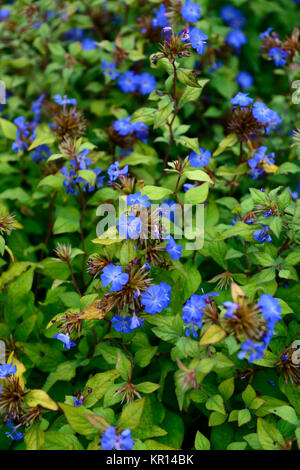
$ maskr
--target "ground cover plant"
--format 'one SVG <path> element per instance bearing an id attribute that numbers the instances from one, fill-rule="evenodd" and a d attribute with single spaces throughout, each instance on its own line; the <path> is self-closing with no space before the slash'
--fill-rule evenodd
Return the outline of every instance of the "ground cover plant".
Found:
<path id="1" fill-rule="evenodd" d="M 22 450 L 173 450 L 296 450 L 300 445 L 300 334 L 299 313 L 300 209 L 299 196 L 300 118 L 299 1 L 119 0 L 58 1 L 52 0 L 0 2 L 1 85 L 0 132 L 0 449 Z"/>

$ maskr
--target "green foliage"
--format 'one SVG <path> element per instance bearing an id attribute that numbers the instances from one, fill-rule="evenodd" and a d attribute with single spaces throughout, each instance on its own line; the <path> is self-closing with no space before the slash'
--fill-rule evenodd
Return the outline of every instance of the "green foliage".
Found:
<path id="1" fill-rule="evenodd" d="M 295 450 L 300 448 L 300 332 L 299 317 L 300 211 L 299 192 L 300 124 L 299 103 L 291 96 L 300 77 L 299 41 L 296 21 L 299 5 L 289 0 L 247 2 L 243 0 L 227 2 L 242 10 L 247 22 L 243 28 L 247 41 L 238 54 L 227 42 L 231 28 L 219 14 L 224 2 L 193 1 L 201 6 L 201 18 L 191 25 L 184 19 L 176 2 L 128 0 L 89 1 L 17 0 L 0 8 L 10 10 L 10 17 L 0 19 L 1 79 L 7 90 L 6 103 L 0 106 L 0 338 L 5 343 L 7 362 L 18 371 L 0 379 L 0 449 L 53 450 L 94 450 L 103 448 L 102 437 L 112 425 L 118 434 L 130 429 L 134 450 Z M 125 210 L 132 215 L 137 205 L 126 204 L 128 195 L 139 193 L 154 209 L 154 217 L 146 222 L 159 238 L 123 237 L 112 214 L 125 204 Z M 265 126 L 253 129 L 254 113 L 240 126 L 242 110 L 229 102 L 241 90 L 278 113 L 282 120 L 276 129 Z M 279 34 L 279 44 L 271 35 L 268 40 L 287 52 L 286 64 L 276 67 L 268 52 L 271 47 L 257 36 L 269 26 Z M 121 88 L 127 71 L 137 74 L 151 74 L 156 84 L 144 93 L 140 84 L 130 92 Z M 205 52 L 199 55 L 188 41 L 182 41 L 182 31 L 190 25 L 208 35 Z M 129 279 L 118 290 L 103 281 L 103 273 L 112 265 L 119 266 Z M 172 34 L 163 37 L 152 21 L 160 6 L 166 6 Z M 165 283 L 171 287 L 170 300 L 162 289 L 154 298 L 160 306 L 152 313 L 144 300 L 151 288 Z M 180 222 L 157 207 L 167 202 L 187 211 Z M 255 80 L 247 91 L 237 84 L 238 72 L 249 71 Z M 251 164 L 263 145 L 274 162 L 260 161 L 254 174 Z M 242 353 L 247 340 L 265 345 L 261 354 Z M 24 441 L 9 439 L 8 417 L 24 436 Z M 169 227 L 181 256 L 172 255 L 169 239 L 160 224 Z M 116 125 L 130 120 L 131 131 L 118 131 Z M 191 206 L 201 207 L 201 228 Z M 76 344 L 64 348 L 59 333 Z M 55 95 L 77 102 L 59 104 Z M 271 301 L 264 312 L 261 303 L 266 297 Z M 193 164 L 193 155 L 209 161 Z M 92 40 L 95 47 L 85 48 L 85 40 Z M 227 302 L 237 305 L 231 316 Z M 183 314 L 188 311 L 195 315 L 188 321 Z M 181 228 L 185 230 L 181 239 L 175 236 Z M 11 409 L 7 404 L 7 393 L 12 400 Z M 105 60 L 114 67 L 107 71 Z M 17 118 L 24 117 L 24 129 Z"/>

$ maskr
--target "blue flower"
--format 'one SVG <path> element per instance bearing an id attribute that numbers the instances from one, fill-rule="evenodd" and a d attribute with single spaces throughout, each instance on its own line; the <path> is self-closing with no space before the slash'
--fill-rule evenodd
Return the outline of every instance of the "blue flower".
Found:
<path id="1" fill-rule="evenodd" d="M 287 52 L 283 50 L 282 51 L 279 47 L 275 47 L 271 49 L 270 49 L 268 53 L 269 56 L 273 58 L 274 62 L 276 67 L 281 67 L 286 64 L 286 60 L 285 60 L 288 56 Z"/>
<path id="2" fill-rule="evenodd" d="M 270 35 L 270 34 L 273 29 L 272 27 L 269 27 L 267 30 L 259 35 L 259 39 L 262 39 Z"/>
<path id="3" fill-rule="evenodd" d="M 101 174 L 103 170 L 99 169 L 91 169 L 96 175 L 95 185 L 93 187 L 90 183 L 86 182 L 86 183 L 83 187 L 83 191 L 86 192 L 86 191 L 91 192 L 98 188 L 98 189 L 103 187 L 105 176 Z"/>
<path id="4" fill-rule="evenodd" d="M 192 333 L 194 338 L 198 336 L 196 328 L 200 329 L 202 326 L 202 318 L 205 316 L 203 311 L 206 306 L 205 298 L 201 295 L 193 294 L 187 301 L 183 308 L 183 312 L 182 319 L 184 323 L 188 325 L 185 333 L 188 337 Z"/>
<path id="5" fill-rule="evenodd" d="M 265 346 L 263 344 L 259 343 L 255 343 L 254 341 L 250 340 L 246 340 L 242 345 L 241 350 L 238 354 L 238 358 L 242 360 L 246 357 L 249 352 L 248 361 L 249 363 L 259 360 L 263 358 Z"/>
<path id="6" fill-rule="evenodd" d="M 118 291 L 122 290 L 123 285 L 126 285 L 129 279 L 129 274 L 123 272 L 123 268 L 119 265 L 115 265 L 111 263 L 111 264 L 105 267 L 101 275 L 101 280 L 104 287 L 106 287 L 110 284 L 111 284 L 110 291 Z"/>
<path id="7" fill-rule="evenodd" d="M 139 192 L 127 196 L 127 200 L 126 201 L 127 205 L 137 205 L 137 204 L 147 208 L 150 207 L 151 203 L 148 196 L 144 195 L 142 196 L 140 190 Z"/>
<path id="8" fill-rule="evenodd" d="M 186 0 L 185 4 L 182 6 L 180 11 L 183 18 L 189 22 L 192 23 L 196 22 L 200 19 L 201 15 L 201 7 L 190 0 Z"/>
<path id="9" fill-rule="evenodd" d="M 71 160 L 70 163 L 73 168 L 77 170 L 80 169 L 87 169 L 89 164 L 91 164 L 91 161 L 88 157 L 87 159 L 87 155 L 89 155 L 90 151 L 89 149 L 83 149 L 76 157 L 76 159 Z"/>
<path id="10" fill-rule="evenodd" d="M 85 32 L 83 28 L 79 27 L 76 27 L 72 28 L 64 33 L 64 38 L 67 40 L 76 41 L 80 41 L 84 39 Z"/>
<path id="11" fill-rule="evenodd" d="M 118 161 L 117 161 L 110 165 L 110 166 L 107 172 L 110 181 L 114 181 L 118 179 L 120 175 L 121 176 L 124 176 L 128 174 L 128 165 L 125 165 L 124 168 L 120 169 L 120 165 Z"/>
<path id="12" fill-rule="evenodd" d="M 263 161 L 264 161 L 269 165 L 273 164 L 275 160 L 275 155 L 273 152 L 268 155 L 266 154 L 267 150 L 267 147 L 265 146 L 260 146 L 258 150 L 254 154 L 255 159 L 260 162 Z"/>
<path id="13" fill-rule="evenodd" d="M 184 192 L 188 192 L 187 191 L 196 187 L 196 184 L 185 183 L 184 185 L 183 183 L 183 188 Z"/>
<path id="14" fill-rule="evenodd" d="M 139 85 L 139 76 L 137 75 L 132 71 L 126 71 L 124 74 L 120 75 L 118 81 L 118 85 L 121 90 L 122 91 L 126 93 L 131 93 L 136 91 Z"/>
<path id="15" fill-rule="evenodd" d="M 159 285 L 161 289 L 162 298 L 161 299 L 163 303 L 163 308 L 167 308 L 169 306 L 171 299 L 171 292 L 172 288 L 164 281 L 165 282 L 161 282 Z"/>
<path id="16" fill-rule="evenodd" d="M 248 97 L 249 93 L 238 92 L 235 96 L 235 97 L 230 100 L 230 103 L 234 105 L 245 106 L 247 106 L 251 104 L 254 100 L 250 97 L 249 96 Z"/>
<path id="17" fill-rule="evenodd" d="M 281 125 L 282 121 L 282 120 L 278 113 L 269 108 L 262 102 L 255 102 L 253 106 L 252 113 L 256 120 L 264 124 L 267 124 L 266 131 L 268 132 L 275 129 L 279 125 Z"/>
<path id="18" fill-rule="evenodd" d="M 148 73 L 142 73 L 142 74 L 138 76 L 138 89 L 141 93 L 145 95 L 150 93 L 155 90 L 156 86 L 156 80 L 154 76 Z"/>
<path id="19" fill-rule="evenodd" d="M 246 23 L 246 19 L 240 10 L 230 5 L 226 5 L 220 9 L 220 14 L 224 22 L 226 22 L 231 28 L 238 29 L 242 28 Z"/>
<path id="20" fill-rule="evenodd" d="M 140 218 L 132 214 L 126 215 L 128 214 L 123 213 L 120 218 L 117 222 L 117 230 L 118 230 L 121 237 L 125 237 L 128 239 L 137 239 L 141 233 L 142 231 L 142 222 Z"/>
<path id="21" fill-rule="evenodd" d="M 131 431 L 128 429 L 126 429 L 119 434 L 116 433 L 116 429 L 112 426 L 111 426 L 106 429 L 103 435 L 101 441 L 101 445 L 103 450 L 113 450 L 111 449 L 120 450 L 130 450 L 133 448 L 134 442 L 131 436 Z"/>
<path id="22" fill-rule="evenodd" d="M 272 242 L 272 239 L 269 233 L 269 227 L 261 224 L 262 228 L 263 229 L 256 230 L 253 234 L 254 239 L 260 243 L 262 243 L 266 241 L 268 243 Z"/>
<path id="23" fill-rule="evenodd" d="M 31 153 L 31 158 L 33 162 L 37 162 L 38 163 L 49 158 L 51 153 L 50 150 L 49 146 L 45 144 L 44 144 L 35 148 Z"/>
<path id="24" fill-rule="evenodd" d="M 115 315 L 112 319 L 112 326 L 116 331 L 126 333 L 132 333 L 132 330 L 131 326 L 132 318 L 130 317 L 122 317 L 119 315 Z"/>
<path id="25" fill-rule="evenodd" d="M 90 38 L 84 38 L 81 44 L 83 50 L 92 50 L 97 48 L 98 47 L 95 40 Z"/>
<path id="26" fill-rule="evenodd" d="M 74 105 L 72 106 L 77 106 L 77 100 L 75 99 L 69 98 L 66 96 L 63 97 L 59 94 L 55 94 L 53 98 L 54 102 L 61 106 L 63 106 L 69 104 Z"/>
<path id="27" fill-rule="evenodd" d="M 152 20 L 152 26 L 155 30 L 156 29 L 159 27 L 164 28 L 162 27 L 167 27 L 169 23 L 168 24 L 166 12 L 166 8 L 164 5 L 160 5 L 159 9 L 154 10 L 154 14 L 155 16 Z"/>
<path id="28" fill-rule="evenodd" d="M 290 196 L 291 194 L 292 199 L 296 201 L 299 197 L 298 192 L 296 191 L 292 191 L 289 187 Z"/>
<path id="29" fill-rule="evenodd" d="M 58 333 L 53 335 L 53 338 L 55 338 L 62 342 L 63 342 L 64 348 L 70 350 L 71 347 L 76 346 L 76 343 L 72 342 L 68 334 L 67 334 Z"/>
<path id="30" fill-rule="evenodd" d="M 101 67 L 103 70 L 103 75 L 110 77 L 113 81 L 114 80 L 119 77 L 120 73 L 116 68 L 116 64 L 114 62 L 110 62 L 110 64 L 106 59 L 102 61 Z"/>
<path id="31" fill-rule="evenodd" d="M 118 135 L 124 136 L 129 134 L 133 132 L 133 124 L 130 122 L 131 116 L 127 116 L 129 117 L 124 118 L 114 121 L 113 126 L 114 130 L 118 132 L 120 134 Z"/>
<path id="32" fill-rule="evenodd" d="M 210 151 L 205 149 L 206 148 L 201 148 L 200 151 L 200 155 L 193 151 L 191 153 L 189 157 L 189 161 L 191 166 L 196 168 L 197 167 L 204 167 L 208 164 L 209 164 L 211 157 L 211 153 Z"/>
<path id="33" fill-rule="evenodd" d="M 0 379 L 2 379 L 9 375 L 12 375 L 16 373 L 18 368 L 11 363 L 10 364 L 6 364 L 0 365 Z"/>
<path id="34" fill-rule="evenodd" d="M 267 326 L 272 328 L 276 322 L 277 323 L 281 318 L 281 307 L 278 299 L 277 299 L 273 297 L 269 294 L 262 294 L 257 304 L 261 310 L 262 314 L 262 315 L 268 322 Z"/>
<path id="35" fill-rule="evenodd" d="M 171 287 L 167 283 L 163 282 L 158 285 L 149 286 L 146 292 L 142 292 L 141 303 L 145 308 L 145 312 L 152 314 L 160 313 L 164 309 L 162 308 L 167 308 L 170 302 L 170 295 Z"/>
<path id="36" fill-rule="evenodd" d="M 0 9 L 0 21 L 2 21 L 10 17 L 10 13 L 11 14 L 9 10 L 2 9 L 1 11 Z"/>
<path id="37" fill-rule="evenodd" d="M 234 313 L 237 309 L 238 308 L 238 304 L 234 303 L 230 301 L 225 301 L 227 302 L 223 302 L 224 307 L 226 308 L 226 312 L 224 316 L 226 318 L 232 318 Z"/>
<path id="38" fill-rule="evenodd" d="M 20 432 L 17 431 L 17 430 L 20 425 L 16 426 L 15 427 L 10 418 L 6 422 L 6 426 L 13 429 L 4 433 L 13 440 L 20 440 L 24 438 L 24 434 Z"/>
<path id="39" fill-rule="evenodd" d="M 74 406 L 77 407 L 81 406 L 83 403 L 83 398 L 78 399 L 74 396 L 73 398 L 74 402 Z"/>
<path id="40" fill-rule="evenodd" d="M 146 262 L 146 264 L 145 262 L 141 269 L 144 269 L 151 270 L 152 268 L 149 263 Z"/>
<path id="41" fill-rule="evenodd" d="M 78 183 L 85 181 L 81 178 L 76 177 L 76 174 L 74 170 L 69 171 L 67 167 L 62 167 L 64 168 L 61 168 L 60 172 L 65 178 L 63 184 L 66 188 L 66 190 L 67 194 L 71 194 L 78 195 L 78 191 L 74 186 Z"/>
<path id="42" fill-rule="evenodd" d="M 247 40 L 243 32 L 239 29 L 234 29 L 227 34 L 226 39 L 227 44 L 235 48 L 237 52 L 239 50 L 241 46 L 247 43 Z"/>
<path id="43" fill-rule="evenodd" d="M 166 248 L 167 252 L 171 255 L 172 260 L 179 260 L 181 256 L 182 250 L 182 246 L 176 244 L 176 243 L 173 237 L 171 235 L 167 238 L 168 242 Z"/>
<path id="44" fill-rule="evenodd" d="M 236 78 L 236 80 L 239 86 L 243 89 L 248 89 L 252 87 L 254 81 L 252 75 L 245 71 L 240 71 Z"/>
<path id="45" fill-rule="evenodd" d="M 205 51 L 206 43 L 207 38 L 208 40 L 208 36 L 204 34 L 201 30 L 195 27 L 194 27 L 189 30 L 190 41 L 192 46 L 198 53 L 198 54 L 203 55 Z"/>
<path id="46" fill-rule="evenodd" d="M 133 330 L 142 327 L 145 320 L 138 317 L 134 314 L 131 320 L 130 324 L 130 328 Z"/>
<path id="47" fill-rule="evenodd" d="M 8 10 L 0 10 L 0 21 L 6 20 L 6 19 L 10 17 L 10 11 Z"/>
<path id="48" fill-rule="evenodd" d="M 37 122 L 39 121 L 40 117 L 42 103 L 45 98 L 45 94 L 41 94 L 39 98 L 32 103 L 31 109 L 35 115 L 34 117 L 34 121 Z"/>
<path id="49" fill-rule="evenodd" d="M 147 142 L 147 138 L 149 133 L 149 127 L 145 124 L 142 122 L 135 122 L 137 123 L 132 123 L 132 130 L 136 137 L 138 139 L 145 143 Z"/>

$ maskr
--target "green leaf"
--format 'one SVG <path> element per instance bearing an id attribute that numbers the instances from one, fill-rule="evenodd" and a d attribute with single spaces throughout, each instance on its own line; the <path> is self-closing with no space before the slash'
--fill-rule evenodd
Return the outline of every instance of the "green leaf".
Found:
<path id="1" fill-rule="evenodd" d="M 234 134 L 229 134 L 220 142 L 217 148 L 213 154 L 214 158 L 215 157 L 221 154 L 227 149 L 233 147 L 238 141 L 238 139 L 236 135 Z"/>
<path id="2" fill-rule="evenodd" d="M 116 364 L 116 369 L 122 378 L 123 378 L 126 382 L 130 374 L 131 368 L 131 363 L 127 357 L 119 350 L 118 352 L 118 356 Z"/>
<path id="3" fill-rule="evenodd" d="M 217 325 L 212 325 L 208 327 L 208 328 L 202 336 L 200 340 L 200 346 L 211 344 L 215 344 L 215 343 L 219 342 L 226 337 L 226 334 L 223 329 L 222 329 Z"/>
<path id="4" fill-rule="evenodd" d="M 214 395 L 207 400 L 205 405 L 208 410 L 216 411 L 224 415 L 226 414 L 226 411 L 225 411 L 223 399 L 221 395 Z"/>
<path id="5" fill-rule="evenodd" d="M 233 395 L 234 391 L 234 377 L 230 377 L 222 382 L 221 383 L 218 387 L 219 391 L 226 401 L 227 400 Z"/>
<path id="6" fill-rule="evenodd" d="M 238 425 L 239 427 L 245 424 L 251 420 L 251 414 L 249 410 L 247 409 L 243 409 L 238 411 Z"/>
<path id="7" fill-rule="evenodd" d="M 9 121 L 2 118 L 0 118 L 0 125 L 4 136 L 11 140 L 16 140 L 17 126 Z"/>
<path id="8" fill-rule="evenodd" d="M 67 433 L 54 431 L 47 431 L 45 434 L 45 442 L 41 450 L 84 450 L 82 445 L 74 434 Z"/>
<path id="9" fill-rule="evenodd" d="M 160 200 L 165 198 L 173 194 L 173 191 L 169 189 L 155 186 L 147 185 L 141 190 L 141 194 L 144 195 L 148 196 L 151 200 Z"/>
<path id="10" fill-rule="evenodd" d="M 56 411 L 58 408 L 57 404 L 53 401 L 45 391 L 36 389 L 37 390 L 30 390 L 25 399 L 27 405 L 34 408 L 35 407 L 40 406 L 47 409 Z"/>
<path id="11" fill-rule="evenodd" d="M 198 450 L 210 450 L 210 442 L 203 434 L 198 431 L 197 432 L 195 440 L 195 449 Z"/>
<path id="12" fill-rule="evenodd" d="M 103 432 L 110 426 L 110 423 L 103 417 L 97 414 L 87 413 L 86 416 L 87 419 L 93 428 L 94 428 L 98 431 Z"/>
<path id="13" fill-rule="evenodd" d="M 63 403 L 59 403 L 60 407 L 63 411 L 67 420 L 74 432 L 87 436 L 96 432 L 95 428 L 92 426 L 86 416 L 87 414 L 91 413 L 82 405 L 78 407 L 68 405 Z"/>
<path id="14" fill-rule="evenodd" d="M 174 103 L 172 102 L 170 103 L 162 109 L 157 111 L 156 112 L 154 116 L 153 128 L 156 129 L 162 127 L 166 122 L 170 115 L 173 113 L 174 109 Z"/>
<path id="15" fill-rule="evenodd" d="M 248 385 L 244 391 L 242 393 L 242 398 L 246 406 L 248 407 L 250 406 L 252 401 L 256 398 L 256 393 L 252 386 L 250 385 Z"/>
<path id="16" fill-rule="evenodd" d="M 207 81 L 203 84 L 203 80 L 197 79 L 196 75 L 194 74 L 192 70 L 185 69 L 181 68 L 177 69 L 177 77 L 180 82 L 191 87 L 202 88 L 205 84 Z"/>
<path id="17" fill-rule="evenodd" d="M 95 172 L 91 170 L 79 170 L 78 172 L 78 176 L 82 178 L 86 181 L 92 186 L 94 187 L 95 185 L 96 180 L 96 176 L 97 176 Z"/>
<path id="18" fill-rule="evenodd" d="M 37 135 L 37 136 L 30 146 L 29 145 L 28 151 L 30 151 L 41 145 L 49 145 L 55 142 L 56 138 L 56 136 L 52 134 L 48 133 L 44 134 Z"/>
<path id="19" fill-rule="evenodd" d="M 276 236 L 278 239 L 280 236 L 280 235 L 282 227 L 282 219 L 279 217 L 273 217 L 269 225 L 269 226 L 271 230 Z"/>
<path id="20" fill-rule="evenodd" d="M 128 428 L 132 430 L 136 429 L 139 425 L 141 420 L 145 404 L 145 398 L 143 398 L 130 403 L 129 403 L 123 407 L 121 415 L 118 422 L 118 428 L 122 430 Z"/>
<path id="21" fill-rule="evenodd" d="M 43 445 L 45 441 L 45 434 L 41 427 L 41 423 L 40 422 L 36 422 L 26 431 L 24 439 L 26 447 L 26 450 L 39 450 Z"/>
<path id="22" fill-rule="evenodd" d="M 5 246 L 6 242 L 5 244 L 5 238 L 4 240 L 3 236 L 0 235 L 0 254 L 2 255 L 4 254 Z"/>
<path id="23" fill-rule="evenodd" d="M 197 169 L 195 170 L 185 170 L 183 173 L 183 175 L 187 177 L 189 179 L 197 181 L 206 182 L 212 183 L 212 181 L 208 174 L 205 171 Z"/>
<path id="24" fill-rule="evenodd" d="M 196 187 L 189 190 L 185 193 L 184 199 L 184 203 L 187 204 L 199 204 L 204 202 L 207 198 L 208 193 L 209 189 L 209 185 L 208 183 L 204 183 L 201 185 Z"/>
<path id="25" fill-rule="evenodd" d="M 241 236 L 243 238 L 247 240 L 252 240 L 253 238 L 253 227 L 250 226 L 244 223 L 245 222 L 238 221 L 234 226 L 229 228 L 229 229 L 223 231 L 223 233 L 217 237 L 217 240 L 223 240 L 237 236 Z"/>
<path id="26" fill-rule="evenodd" d="M 108 389 L 120 375 L 117 370 L 113 369 L 108 371 L 99 373 L 94 375 L 95 376 L 90 377 L 86 384 L 85 388 L 86 394 L 91 387 L 92 391 L 88 396 L 85 402 L 85 406 L 88 408 L 92 406 L 99 400 L 102 398 Z"/>
<path id="27" fill-rule="evenodd" d="M 64 177 L 57 175 L 49 175 L 42 179 L 41 179 L 37 187 L 45 186 L 49 186 L 54 189 L 57 190 L 61 189 L 63 186 Z"/>
<path id="28" fill-rule="evenodd" d="M 298 419 L 295 411 L 292 407 L 288 406 L 278 406 L 280 407 L 271 408 L 268 410 L 272 413 L 280 417 L 286 421 L 293 425 L 298 426 Z"/>
<path id="29" fill-rule="evenodd" d="M 179 101 L 178 106 L 179 109 L 183 107 L 185 104 L 190 102 L 197 101 L 200 96 L 202 92 L 202 90 L 205 85 L 209 80 L 207 79 L 201 79 L 203 80 L 198 80 L 198 84 L 203 88 L 200 88 L 188 86 L 185 88 L 184 92 Z"/>
<path id="30" fill-rule="evenodd" d="M 53 234 L 69 233 L 78 231 L 80 226 L 79 222 L 80 214 L 77 208 L 73 207 L 57 207 L 57 217 L 54 223 L 53 230 Z"/>
<path id="31" fill-rule="evenodd" d="M 137 385 L 136 386 L 136 390 L 142 393 L 152 393 L 160 387 L 160 386 L 161 385 L 150 382 L 143 382 Z"/>
<path id="32" fill-rule="evenodd" d="M 177 140 L 176 138 L 176 144 L 179 144 L 192 150 L 198 154 L 198 156 L 201 152 L 200 151 L 198 138 L 192 138 L 184 136 L 180 136 Z"/>
<path id="33" fill-rule="evenodd" d="M 250 188 L 250 191 L 253 202 L 257 205 L 264 205 L 267 201 L 267 196 L 265 192 L 258 190 L 254 188 Z"/>
<path id="34" fill-rule="evenodd" d="M 227 416 L 225 413 L 225 415 L 221 413 L 214 411 L 211 414 L 210 413 L 208 425 L 211 426 L 219 426 L 223 424 L 226 420 Z"/>
<path id="35" fill-rule="evenodd" d="M 75 376 L 76 371 L 76 367 L 78 367 L 80 363 L 80 361 L 75 360 L 73 361 L 67 361 L 58 365 L 56 369 L 52 372 L 49 375 L 47 379 L 43 388 L 47 392 L 56 382 L 60 380 L 70 382 Z"/>
<path id="36" fill-rule="evenodd" d="M 257 429 L 258 439 L 260 444 L 264 450 L 277 450 L 280 448 L 280 444 L 283 445 L 286 443 L 280 432 L 271 424 L 267 421 L 261 418 L 258 418 L 257 423 Z"/>

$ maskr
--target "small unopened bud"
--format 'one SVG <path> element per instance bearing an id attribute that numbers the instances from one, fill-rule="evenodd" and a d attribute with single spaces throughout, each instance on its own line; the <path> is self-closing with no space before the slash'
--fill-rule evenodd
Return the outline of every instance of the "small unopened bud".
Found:
<path id="1" fill-rule="evenodd" d="M 57 256 L 62 262 L 66 262 L 66 263 L 70 262 L 72 252 L 72 248 L 71 245 L 67 244 L 62 244 L 58 243 L 58 244 L 55 250 L 54 250 Z"/>

